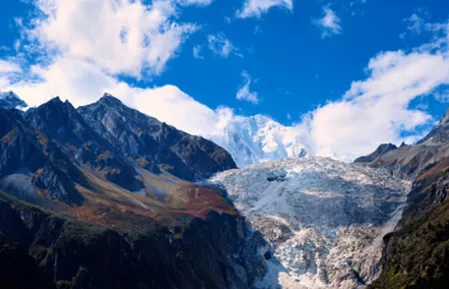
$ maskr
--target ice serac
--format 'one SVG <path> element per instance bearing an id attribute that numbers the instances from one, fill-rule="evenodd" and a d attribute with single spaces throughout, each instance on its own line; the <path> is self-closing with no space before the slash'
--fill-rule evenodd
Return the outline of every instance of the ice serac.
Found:
<path id="1" fill-rule="evenodd" d="M 274 248 L 274 255 L 269 264 L 270 269 L 264 280 L 259 284 L 260 288 L 276 288 L 274 284 L 279 280 L 283 288 L 361 288 L 375 279 L 379 275 L 383 236 L 393 230 L 402 213 L 410 183 L 392 177 L 383 170 L 352 164 L 348 164 L 324 158 L 305 157 L 307 158 L 273 161 L 221 173 L 212 178 L 212 182 L 225 188 L 238 209 L 249 218 L 253 226 L 260 231 Z"/>
<path id="2" fill-rule="evenodd" d="M 265 161 L 299 157 L 303 157 L 307 154 L 308 150 L 305 145 L 305 142 L 300 133 L 298 127 L 286 127 L 266 116 L 259 115 L 248 117 L 237 117 L 225 126 L 219 134 L 215 135 L 209 136 L 212 140 L 226 149 L 233 157 L 239 167 L 247 166 Z"/>
<path id="3" fill-rule="evenodd" d="M 24 108 L 28 106 L 19 96 L 14 93 L 15 92 L 9 91 L 11 92 L 0 92 L 0 108 L 9 109 L 20 108 Z"/>
<path id="4" fill-rule="evenodd" d="M 228 152 L 214 143 L 201 137 L 193 136 L 179 130 L 142 113 L 126 106 L 119 100 L 106 93 L 98 102 L 76 109 L 96 132 L 110 143 L 119 149 L 124 156 L 134 161 L 144 168 L 154 172 L 165 171 L 184 180 L 196 180 L 206 178 L 216 173 L 229 169 L 236 168 L 236 164 Z"/>

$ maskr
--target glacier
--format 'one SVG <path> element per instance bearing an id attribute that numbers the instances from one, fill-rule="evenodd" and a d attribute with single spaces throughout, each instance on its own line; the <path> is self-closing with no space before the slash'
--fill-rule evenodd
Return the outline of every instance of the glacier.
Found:
<path id="1" fill-rule="evenodd" d="M 239 169 L 226 171 L 213 177 L 210 182 L 225 189 L 240 212 L 245 215 L 256 230 L 260 231 L 272 247 L 273 255 L 267 262 L 269 273 L 258 283 L 258 288 L 278 288 L 279 284 L 282 288 L 295 289 L 340 288 L 344 289 L 361 288 L 372 281 L 379 275 L 383 241 L 383 236 L 393 230 L 400 218 L 411 184 L 407 181 L 392 177 L 384 170 L 371 168 L 355 164 L 349 164 L 327 158 L 306 156 L 306 157 L 264 162 Z"/>

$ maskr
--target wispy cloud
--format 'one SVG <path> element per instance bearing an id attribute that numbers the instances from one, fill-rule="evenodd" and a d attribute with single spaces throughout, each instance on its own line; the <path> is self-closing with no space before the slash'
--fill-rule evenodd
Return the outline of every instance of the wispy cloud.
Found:
<path id="1" fill-rule="evenodd" d="M 205 58 L 201 55 L 202 47 L 201 45 L 196 45 L 193 47 L 192 54 L 193 52 L 193 57 L 197 59 L 203 59 Z"/>
<path id="2" fill-rule="evenodd" d="M 215 35 L 208 35 L 208 48 L 215 54 L 221 57 L 226 58 L 230 56 L 231 55 L 235 55 L 241 57 L 243 56 L 239 52 L 239 51 L 233 44 L 224 34 L 224 33 L 221 32 Z"/>
<path id="3" fill-rule="evenodd" d="M 323 17 L 318 19 L 314 19 L 313 22 L 321 31 L 321 36 L 323 39 L 334 35 L 338 35 L 343 33 L 343 30 L 340 24 L 341 20 L 336 14 L 330 7 L 323 7 Z"/>
<path id="4" fill-rule="evenodd" d="M 259 100 L 257 92 L 251 91 L 252 77 L 245 71 L 243 71 L 241 75 L 242 75 L 243 81 L 244 83 L 237 92 L 236 97 L 236 99 L 250 102 L 254 104 L 258 104 L 260 100 Z"/>
<path id="5" fill-rule="evenodd" d="M 275 7 L 285 9 L 293 12 L 293 0 L 245 0 L 244 4 L 242 9 L 236 12 L 236 16 L 239 18 L 248 18 L 253 17 L 260 18 L 263 14 L 267 13 L 271 9 Z"/>

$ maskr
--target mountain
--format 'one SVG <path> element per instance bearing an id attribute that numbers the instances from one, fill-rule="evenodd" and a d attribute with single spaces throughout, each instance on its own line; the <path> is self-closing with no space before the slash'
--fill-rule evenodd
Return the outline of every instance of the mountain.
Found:
<path id="1" fill-rule="evenodd" d="M 305 157 L 307 158 L 264 162 L 264 163 L 221 173 L 212 178 L 211 182 L 224 188 L 236 206 L 250 221 L 253 227 L 260 231 L 274 249 L 268 273 L 260 285 L 264 288 L 275 288 L 278 278 L 282 288 L 360 288 L 377 277 L 381 270 L 382 239 L 385 234 L 392 231 L 400 217 L 409 189 L 409 182 L 392 177 L 383 170 L 345 163 L 323 158 Z"/>
<path id="2" fill-rule="evenodd" d="M 390 144 L 381 144 L 374 152 L 369 155 L 357 158 L 358 159 L 354 160 L 354 163 L 368 163 L 373 161 L 381 156 L 382 156 L 388 153 L 389 152 L 397 149 L 397 146 L 393 144 L 389 143 Z"/>
<path id="3" fill-rule="evenodd" d="M 105 139 L 115 147 L 125 156 L 144 168 L 154 172 L 165 171 L 184 180 L 194 180 L 207 178 L 215 173 L 230 169 L 236 168 L 236 164 L 230 154 L 225 150 L 212 142 L 200 137 L 190 135 L 126 106 L 117 99 L 106 93 L 97 103 L 78 108 L 78 112 L 95 131 L 99 135 Z"/>
<path id="4" fill-rule="evenodd" d="M 263 115 L 258 115 L 249 117 L 238 117 L 225 126 L 219 134 L 209 136 L 212 140 L 226 149 L 233 157 L 239 167 L 247 166 L 269 160 L 274 160 L 306 156 L 308 152 L 304 144 L 306 143 L 301 137 L 296 128 L 284 126 Z"/>
<path id="5" fill-rule="evenodd" d="M 390 173 L 413 181 L 412 190 L 408 196 L 405 208 L 398 225 L 395 230 L 384 237 L 384 245 L 382 261 L 382 274 L 368 287 L 371 289 L 436 288 L 446 288 L 449 281 L 449 261 L 448 257 L 449 247 L 449 202 L 448 197 L 449 185 L 449 109 L 438 124 L 421 140 L 414 145 L 406 146 L 380 154 L 373 160 L 367 164 L 372 167 L 384 168 Z"/>
<path id="6" fill-rule="evenodd" d="M 75 203 L 81 203 L 83 198 L 75 188 L 75 182 L 84 183 L 84 177 L 81 172 L 60 149 L 43 134 L 37 131 L 24 121 L 19 111 L 0 109 L 0 189 L 8 191 L 11 194 L 22 199 L 38 203 L 46 202 L 47 199 L 55 200 L 66 204 Z"/>
<path id="7" fill-rule="evenodd" d="M 86 165 L 97 172 L 102 175 L 108 180 L 131 191 L 137 191 L 143 188 L 143 184 L 137 178 L 137 173 L 134 167 L 126 160 L 116 153 L 116 149 L 94 131 L 83 118 L 68 101 L 63 102 L 57 97 L 38 107 L 29 109 L 24 115 L 25 121 L 43 133 L 57 143 L 68 155 L 73 157 L 82 164 Z"/>
<path id="8" fill-rule="evenodd" d="M 210 141 L 184 133 L 128 108 L 111 96 L 105 96 L 102 100 L 77 112 L 70 103 L 57 98 L 24 113 L 14 109 L 0 109 L 0 267 L 8 270 L 0 270 L 0 288 L 12 284 L 27 289 L 30 284 L 24 280 L 34 280 L 46 288 L 70 289 L 125 288 L 250 288 L 267 273 L 266 255 L 269 246 L 226 197 L 226 193 L 216 186 L 190 182 L 186 179 L 203 178 L 236 165 L 227 152 Z M 6 260 L 12 255 L 17 257 L 13 260 Z M 23 263 L 23 272 L 17 262 Z"/>
<path id="9" fill-rule="evenodd" d="M 419 174 L 423 170 L 428 166 L 434 164 L 440 160 L 449 157 L 449 109 L 445 115 L 435 127 L 421 140 L 414 145 L 402 145 L 395 150 L 391 145 L 381 145 L 375 152 L 368 156 L 359 158 L 356 162 L 362 163 L 374 167 L 384 168 L 394 175 L 414 180 Z"/>
<path id="10" fill-rule="evenodd" d="M 13 92 L 0 92 L 0 108 L 9 109 L 20 108 L 24 108 L 28 106 L 22 99 Z"/>
<path id="11" fill-rule="evenodd" d="M 447 288 L 449 281 L 449 204 L 448 196 L 449 185 L 449 159 L 444 159 L 421 172 L 414 183 L 398 228 L 384 238 L 385 245 L 384 254 L 384 270 L 378 279 L 369 288 L 387 289 L 406 288 Z"/>

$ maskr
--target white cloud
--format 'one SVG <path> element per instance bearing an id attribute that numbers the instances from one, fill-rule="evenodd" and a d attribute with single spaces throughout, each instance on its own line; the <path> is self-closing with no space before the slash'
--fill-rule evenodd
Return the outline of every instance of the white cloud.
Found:
<path id="1" fill-rule="evenodd" d="M 341 20 L 336 14 L 330 7 L 323 7 L 323 17 L 319 19 L 315 19 L 313 22 L 316 26 L 320 28 L 321 32 L 321 36 L 323 39 L 331 36 L 336 35 L 342 34 L 343 29 L 342 28 L 340 24 Z"/>
<path id="2" fill-rule="evenodd" d="M 204 58 L 201 54 L 202 46 L 200 45 L 195 45 L 193 48 L 193 57 L 197 59 L 204 59 Z"/>
<path id="3" fill-rule="evenodd" d="M 109 75 L 89 62 L 77 59 L 61 58 L 49 67 L 36 66 L 32 68 L 33 74 L 28 79 L 15 83 L 0 83 L 0 91 L 6 91 L 13 90 L 31 106 L 37 106 L 57 96 L 64 100 L 68 99 L 75 107 L 89 104 L 97 100 L 106 92 L 120 98 L 124 103 L 145 113 L 191 133 L 205 135 L 216 130 L 218 124 L 221 109 L 213 110 L 195 100 L 173 85 L 166 85 L 161 87 L 147 88 L 141 88 L 133 87 Z M 32 79 L 40 79 L 36 82 Z"/>
<path id="4" fill-rule="evenodd" d="M 1 60 L 0 61 L 0 74 L 9 73 L 19 73 L 22 71 L 21 67 L 17 64 L 12 62 Z"/>
<path id="5" fill-rule="evenodd" d="M 286 9 L 293 12 L 293 0 L 245 0 L 242 10 L 237 11 L 236 16 L 239 18 L 248 18 L 253 17 L 260 18 L 263 14 L 267 13 L 269 9 L 276 7 Z"/>
<path id="6" fill-rule="evenodd" d="M 244 81 L 244 85 L 238 90 L 236 95 L 236 99 L 250 102 L 255 104 L 259 103 L 259 100 L 257 92 L 251 91 L 250 85 L 251 87 L 252 80 L 251 76 L 245 71 L 241 73 Z"/>
<path id="7" fill-rule="evenodd" d="M 208 46 L 211 51 L 215 54 L 221 57 L 226 58 L 230 56 L 232 54 L 242 57 L 242 56 L 238 51 L 238 50 L 226 36 L 222 33 L 218 33 L 217 35 L 208 35 Z"/>
<path id="8" fill-rule="evenodd" d="M 51 51 L 56 54 L 89 61 L 112 74 L 124 74 L 139 77 L 143 71 L 155 75 L 162 73 L 168 61 L 176 56 L 178 49 L 190 34 L 197 30 L 197 25 L 189 23 L 179 23 L 177 19 L 178 13 L 177 5 L 175 1 L 154 0 L 150 5 L 140 0 L 37 0 L 36 7 L 43 13 L 42 17 L 34 19 L 33 27 L 23 35 L 32 41 L 34 51 L 44 51 L 46 55 Z M 206 3 L 207 1 L 196 0 L 198 1 L 181 1 L 185 4 Z"/>
<path id="9" fill-rule="evenodd" d="M 410 106 L 412 100 L 428 95 L 440 86 L 449 84 L 449 54 L 445 48 L 434 49 L 437 47 L 446 47 L 441 43 L 448 40 L 447 34 L 441 38 L 435 39 L 432 43 L 423 45 L 410 52 L 400 51 L 393 51 L 381 53 L 370 60 L 367 69 L 369 74 L 366 80 L 352 82 L 351 87 L 340 101 L 331 102 L 310 113 L 308 119 L 301 124 L 309 127 L 310 136 L 314 144 L 315 154 L 329 156 L 345 160 L 351 160 L 358 156 L 370 153 L 381 143 L 391 142 L 399 144 L 402 140 L 409 144 L 420 138 L 423 131 L 419 130 L 420 127 L 432 125 L 435 121 L 429 113 Z"/>
<path id="10" fill-rule="evenodd" d="M 330 102 L 303 116 L 298 124 L 292 127 L 292 132 L 305 142 L 309 152 L 324 156 L 330 156 L 347 161 L 370 152 L 383 142 L 399 143 L 404 140 L 409 143 L 417 139 L 421 133 L 420 127 L 433 124 L 435 120 L 426 111 L 410 107 L 412 100 L 429 95 L 444 94 L 446 90 L 438 90 L 442 85 L 449 85 L 449 54 L 447 49 L 449 41 L 449 23 L 438 23 L 431 26 L 436 36 L 431 42 L 418 47 L 411 51 L 394 51 L 379 53 L 368 62 L 366 79 L 352 82 L 350 89 L 339 100 Z M 68 99 L 76 106 L 83 105 L 96 101 L 104 92 L 108 92 L 120 98 L 124 103 L 188 132 L 208 137 L 221 135 L 227 124 L 242 118 L 226 107 L 212 109 L 200 103 L 173 85 L 150 88 L 134 87 L 118 79 L 115 69 L 107 68 L 107 59 L 92 62 L 89 57 L 81 57 L 87 50 L 75 53 L 72 49 L 78 51 L 76 47 L 71 47 L 53 57 L 50 65 L 45 64 L 33 66 L 25 72 L 19 72 L 18 67 L 10 66 L 0 77 L 0 90 L 13 90 L 32 106 L 38 105 L 58 95 L 63 99 Z M 257 94 L 249 89 L 253 79 L 247 74 L 243 74 L 244 80 L 242 99 L 259 101 Z M 216 46 L 218 54 L 229 55 L 236 52 L 224 40 L 224 45 Z M 89 33 L 96 35 L 97 26 L 87 31 L 79 27 L 87 36 L 72 35 L 78 40 L 89 39 Z M 21 74 L 21 80 L 10 79 L 17 74 Z M 8 67 L 9 63 L 3 60 L 4 67 Z M 110 57 L 116 57 L 113 51 L 104 53 L 112 53 Z M 132 6 L 138 2 L 126 2 Z M 147 7 L 148 11 L 153 11 L 154 7 Z M 128 66 L 124 63 L 121 69 Z M 41 26 L 40 20 L 36 27 Z"/>

